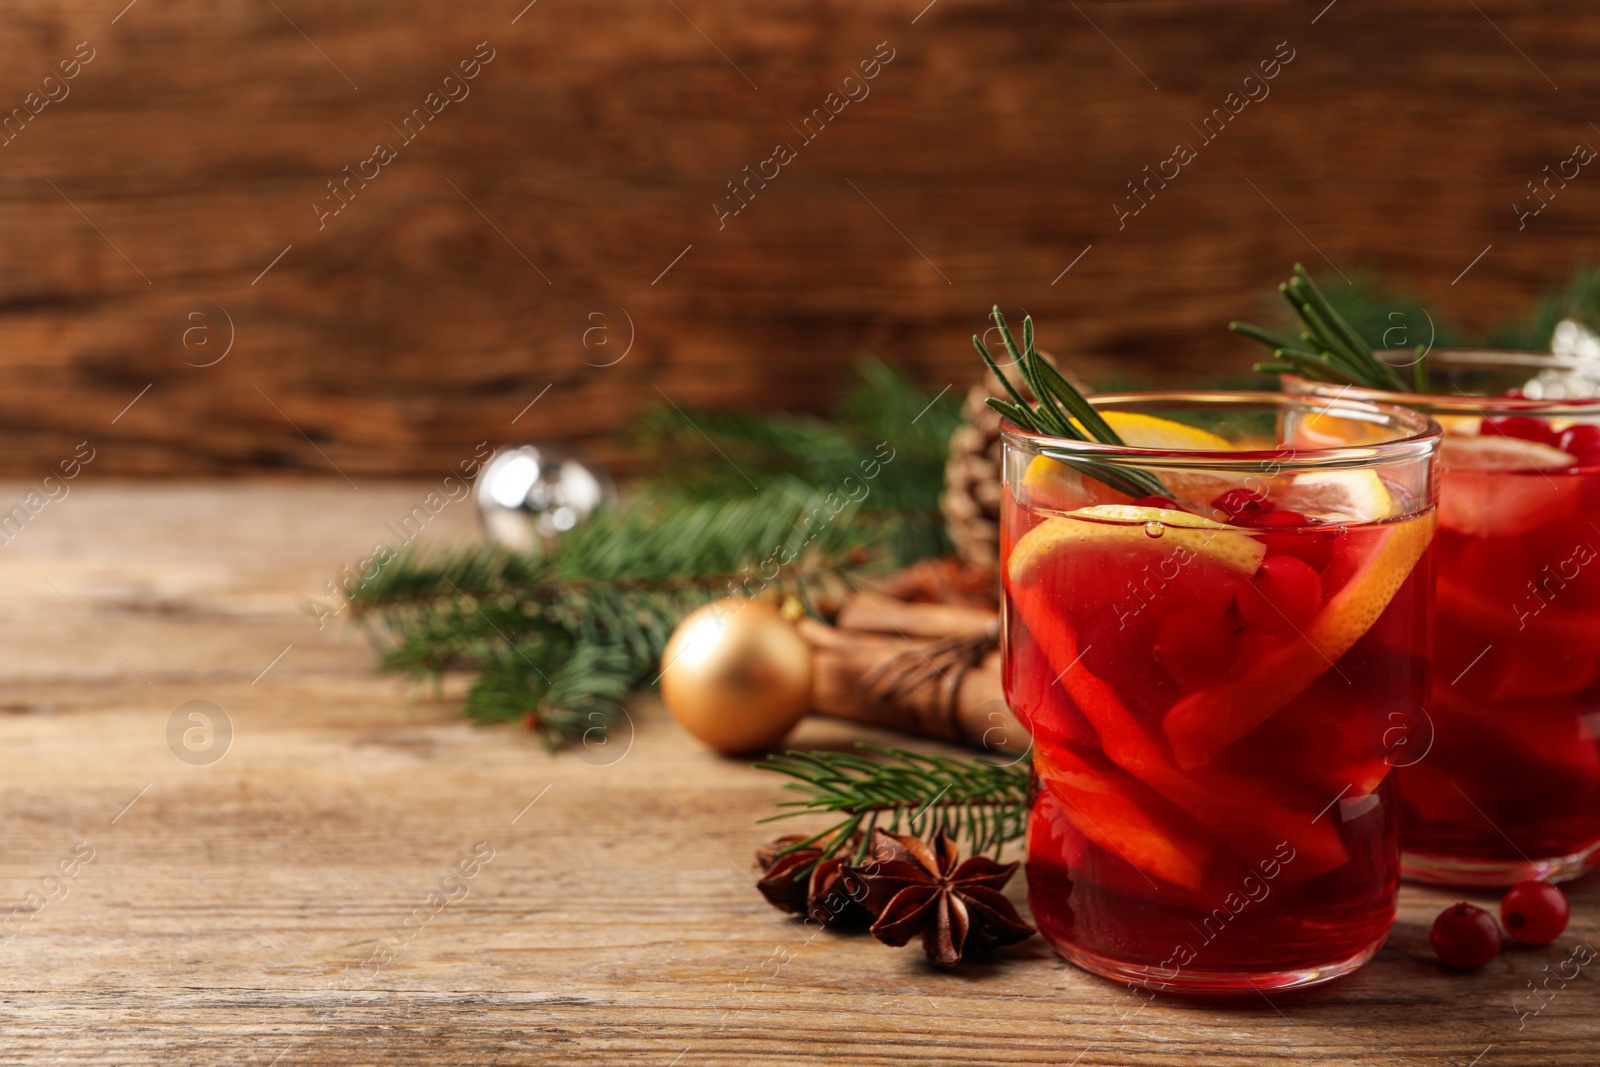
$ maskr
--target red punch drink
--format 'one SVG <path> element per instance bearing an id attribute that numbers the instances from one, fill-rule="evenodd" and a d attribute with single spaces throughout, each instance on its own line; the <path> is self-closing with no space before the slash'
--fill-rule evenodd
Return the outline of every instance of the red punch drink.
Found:
<path id="1" fill-rule="evenodd" d="M 1596 383 L 1555 357 L 1501 353 L 1439 353 L 1430 357 L 1437 395 L 1388 394 L 1356 389 L 1343 394 L 1406 403 L 1434 414 L 1446 429 L 1441 448 L 1435 670 L 1427 721 L 1416 730 L 1402 768 L 1404 874 L 1419 880 L 1471 885 L 1504 885 L 1531 878 L 1567 880 L 1594 866 L 1600 846 L 1600 473 L 1600 402 L 1570 395 L 1594 393 Z M 1333 395 L 1343 388 L 1289 379 L 1290 391 Z"/>
<path id="2" fill-rule="evenodd" d="M 1005 682 L 1010 705 L 1032 732 L 1037 795 L 1028 831 L 1028 875 L 1033 918 L 1059 952 L 1082 967 L 1153 992 L 1242 993 L 1317 984 L 1357 968 L 1379 949 L 1392 923 L 1399 875 L 1399 807 L 1393 766 L 1397 740 L 1411 735 L 1426 695 L 1432 597 L 1433 465 L 1440 429 L 1423 415 L 1371 403 L 1212 393 L 1106 396 L 1093 402 L 1125 446 L 1073 441 L 1007 429 L 1002 554 L 1005 594 Z M 1134 498 L 1095 476 L 1136 467 L 1166 493 Z"/>

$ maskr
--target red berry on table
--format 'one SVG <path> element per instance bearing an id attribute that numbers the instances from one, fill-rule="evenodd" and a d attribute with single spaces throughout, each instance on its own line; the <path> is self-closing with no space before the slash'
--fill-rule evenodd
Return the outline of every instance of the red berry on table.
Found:
<path id="1" fill-rule="evenodd" d="M 1523 944 L 1535 946 L 1547 944 L 1563 932 L 1569 920 L 1570 906 L 1561 890 L 1549 882 L 1533 880 L 1516 884 L 1506 894 L 1501 903 L 1501 918 L 1511 939 Z"/>
<path id="2" fill-rule="evenodd" d="M 1274 632 L 1293 632 L 1303 628 L 1316 614 L 1322 603 L 1321 577 L 1309 563 L 1293 555 L 1275 555 L 1266 557 L 1253 579 L 1239 592 L 1238 602 L 1241 615 L 1248 624 Z"/>
<path id="3" fill-rule="evenodd" d="M 1490 913 L 1467 902 L 1461 902 L 1440 913 L 1431 929 L 1430 940 L 1435 953 L 1444 964 L 1461 969 L 1476 969 L 1494 959 L 1500 949 L 1501 939 L 1499 925 Z"/>
<path id="4" fill-rule="evenodd" d="M 1175 680 L 1185 684 L 1201 684 L 1216 680 L 1229 670 L 1238 655 L 1238 637 L 1227 624 L 1221 610 L 1214 610 L 1204 607 L 1192 607 L 1173 612 L 1163 620 L 1157 632 L 1155 654 L 1169 675 Z"/>
<path id="5" fill-rule="evenodd" d="M 1531 441 L 1543 444 L 1554 445 L 1555 435 L 1546 420 L 1527 416 L 1500 416 L 1485 419 L 1482 425 L 1481 433 L 1485 435 L 1497 435 Z"/>

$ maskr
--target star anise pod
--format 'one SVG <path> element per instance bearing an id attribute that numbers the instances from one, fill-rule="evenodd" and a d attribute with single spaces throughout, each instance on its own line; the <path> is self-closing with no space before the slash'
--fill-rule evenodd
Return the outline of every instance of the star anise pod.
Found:
<path id="1" fill-rule="evenodd" d="M 1019 864 L 1001 864 L 985 856 L 973 856 L 959 863 L 956 844 L 942 828 L 930 844 L 918 838 L 874 829 L 869 850 L 870 862 L 847 872 L 860 877 L 868 887 L 865 905 L 874 918 L 870 933 L 885 943 L 899 948 L 920 932 L 926 954 L 937 965 L 950 967 L 966 958 L 1026 939 L 1034 933 L 1001 891 Z"/>
<path id="2" fill-rule="evenodd" d="M 756 849 L 756 859 L 766 872 L 756 886 L 773 906 L 792 914 L 806 915 L 824 926 L 866 926 L 872 917 L 860 903 L 867 893 L 864 881 L 848 872 L 847 860 L 859 842 L 859 836 L 853 835 L 832 857 L 822 858 L 828 842 L 824 840 L 787 852 L 783 850 L 805 840 L 803 835 L 786 835 Z"/>

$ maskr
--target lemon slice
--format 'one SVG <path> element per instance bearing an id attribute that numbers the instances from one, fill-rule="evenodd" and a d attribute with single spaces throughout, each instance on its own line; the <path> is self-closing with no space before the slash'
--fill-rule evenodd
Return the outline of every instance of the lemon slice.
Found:
<path id="1" fill-rule="evenodd" d="M 1571 454 L 1542 443 L 1497 435 L 1471 437 L 1459 436 L 1445 437 L 1440 448 L 1440 466 L 1448 470 L 1554 470 L 1574 467 L 1578 461 Z"/>
<path id="2" fill-rule="evenodd" d="M 1347 522 L 1372 522 L 1392 517 L 1396 512 L 1395 502 L 1380 477 L 1372 469 L 1312 471 L 1295 475 L 1286 489 L 1278 495 L 1277 502 L 1281 508 L 1328 521 Z"/>
<path id="3" fill-rule="evenodd" d="M 1224 749 L 1289 704 L 1325 672 L 1375 623 L 1408 577 L 1433 537 L 1436 523 L 1432 512 L 1389 526 L 1380 545 L 1351 580 L 1327 601 L 1303 633 L 1289 636 L 1249 658 L 1242 652 L 1239 660 L 1248 666 L 1213 686 L 1193 692 L 1176 702 L 1161 724 L 1180 766 L 1189 770 L 1210 762 Z"/>
<path id="4" fill-rule="evenodd" d="M 1040 455 L 1032 458 L 1022 481 L 1020 497 L 1029 506 L 1057 511 L 1069 511 L 1092 504 L 1130 501 L 1131 497 L 1083 473 L 1070 465 L 1047 456 Z"/>
<path id="5" fill-rule="evenodd" d="M 1107 504 L 1083 508 L 1066 517 L 1048 519 L 1027 533 L 1013 548 L 1007 567 L 1012 583 L 1027 583 L 1041 565 L 1058 553 L 1116 550 L 1131 553 L 1156 550 L 1168 552 L 1181 548 L 1246 577 L 1255 573 L 1264 557 L 1266 548 L 1251 536 L 1231 526 L 1185 512 L 1126 505 Z"/>
<path id="6" fill-rule="evenodd" d="M 1036 456 L 1030 462 L 1022 482 L 1023 499 L 1033 506 L 1068 512 L 1090 505 L 1130 501 L 1130 497 L 1084 474 L 1067 464 L 1047 456 Z M 1110 411 L 1102 413 L 1106 422 L 1128 447 L 1188 451 L 1231 451 L 1234 446 L 1222 437 L 1192 426 L 1139 413 Z M 1198 501 L 1208 500 L 1229 486 L 1215 475 L 1191 472 L 1173 472 L 1161 475 L 1172 490 L 1181 496 Z M 1081 423 L 1074 419 L 1074 425 L 1082 429 Z"/>
<path id="7" fill-rule="evenodd" d="M 1574 473 L 1555 475 L 1549 472 L 1572 470 L 1578 461 L 1570 453 L 1539 443 L 1496 435 L 1446 438 L 1440 448 L 1440 465 L 1445 470 L 1439 486 L 1439 514 L 1441 527 L 1470 537 L 1511 538 L 1522 536 L 1545 525 L 1575 518 L 1582 508 L 1584 478 Z"/>
<path id="8" fill-rule="evenodd" d="M 1230 451 L 1235 448 L 1229 441 L 1209 431 L 1174 421 L 1134 412 L 1107 411 L 1101 414 L 1105 421 L 1129 447 L 1193 451 Z"/>

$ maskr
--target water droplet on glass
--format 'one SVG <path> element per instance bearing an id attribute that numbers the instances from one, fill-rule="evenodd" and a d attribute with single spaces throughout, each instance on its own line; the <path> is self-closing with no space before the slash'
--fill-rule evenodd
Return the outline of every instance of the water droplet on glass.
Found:
<path id="1" fill-rule="evenodd" d="M 1148 521 L 1144 527 L 1144 531 L 1148 537 L 1154 539 L 1162 537 L 1164 533 L 1165 527 L 1163 523 L 1159 521 Z"/>

